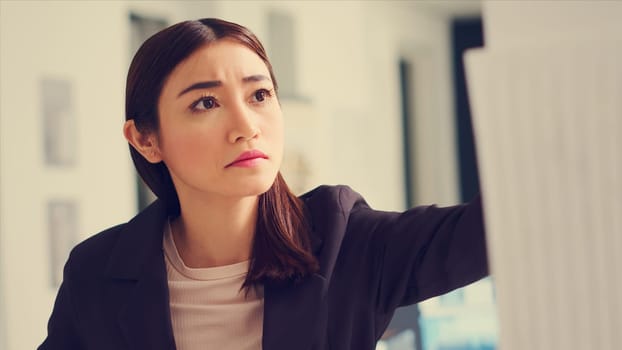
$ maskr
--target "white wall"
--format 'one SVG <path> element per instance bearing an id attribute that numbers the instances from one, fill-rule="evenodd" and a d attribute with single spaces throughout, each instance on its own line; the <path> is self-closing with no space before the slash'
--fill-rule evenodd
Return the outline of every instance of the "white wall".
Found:
<path id="1" fill-rule="evenodd" d="M 622 28 L 620 17 L 622 10 L 622 2 L 605 0 L 582 1 L 560 0 L 508 0 L 504 1 L 487 1 L 483 7 L 485 21 L 486 47 L 501 48 L 520 46 L 546 45 L 554 42 L 572 45 L 585 41 L 616 39 Z"/>
<path id="2" fill-rule="evenodd" d="M 403 209 L 404 204 L 398 64 L 400 55 L 409 59 L 416 65 L 415 91 L 417 124 L 416 144 L 418 201 L 450 204 L 457 199 L 447 16 L 406 1 L 385 2 L 355 1 L 344 2 L 226 1 L 181 1 L 23 2 L 1 1 L 0 8 L 0 307 L 1 349 L 31 349 L 42 340 L 56 291 L 49 284 L 49 243 L 46 228 L 45 202 L 55 196 L 76 198 L 79 203 L 79 230 L 81 239 L 111 225 L 127 220 L 135 211 L 133 170 L 121 132 L 124 110 L 124 82 L 130 57 L 128 11 L 164 18 L 170 23 L 204 17 L 219 17 L 239 22 L 252 30 L 262 39 L 267 37 L 266 14 L 273 9 L 289 13 L 295 18 L 298 47 L 300 93 L 312 102 L 312 114 L 318 118 L 323 167 L 318 173 L 318 183 L 346 183 L 362 193 L 374 207 L 390 210 Z M 77 122 L 78 162 L 72 169 L 51 169 L 44 165 L 43 154 L 39 80 L 44 76 L 66 78 L 73 82 Z"/>
<path id="3" fill-rule="evenodd" d="M 300 73 L 299 79 L 301 95 L 312 100 L 318 113 L 324 122 L 325 144 L 328 149 L 329 171 L 324 174 L 323 183 L 347 183 L 363 194 L 372 205 L 386 209 L 402 209 L 404 204 L 401 123 L 398 66 L 400 55 L 415 63 L 415 110 L 417 131 L 414 150 L 417 162 L 417 201 L 423 203 L 435 202 L 442 204 L 456 203 L 457 193 L 451 79 L 450 73 L 448 16 L 434 12 L 434 6 L 421 6 L 416 2 L 392 1 L 353 1 L 341 2 L 321 1 L 293 2 L 271 1 L 220 1 L 215 9 L 218 16 L 247 25 L 261 38 L 267 36 L 266 13 L 275 9 L 289 14 L 295 19 Z"/>
<path id="4" fill-rule="evenodd" d="M 80 240 L 104 228 L 128 219 L 136 207 L 130 160 L 121 132 L 124 115 L 124 76 L 127 64 L 128 26 L 124 9 L 119 5 L 70 2 L 60 4 L 8 2 L 2 1 L 0 13 L 1 84 L 0 89 L 0 204 L 0 285 L 2 292 L 2 318 L 6 329 L 0 347 L 4 349 L 30 349 L 42 341 L 56 291 L 50 283 L 50 258 L 46 206 L 47 201 L 54 198 L 75 199 L 78 204 Z M 70 80 L 73 85 L 74 100 L 73 108 L 77 121 L 77 164 L 69 168 L 51 168 L 44 165 L 42 118 L 39 84 L 43 76 Z"/>
<path id="5" fill-rule="evenodd" d="M 614 1 L 486 1 L 484 5 L 486 47 L 466 54 L 466 66 L 480 168 L 481 190 L 484 196 L 489 257 L 496 288 L 500 332 L 499 346 L 505 350 L 522 349 L 620 349 L 622 344 L 622 273 L 622 220 L 622 160 L 620 156 L 622 129 L 622 3 Z"/>

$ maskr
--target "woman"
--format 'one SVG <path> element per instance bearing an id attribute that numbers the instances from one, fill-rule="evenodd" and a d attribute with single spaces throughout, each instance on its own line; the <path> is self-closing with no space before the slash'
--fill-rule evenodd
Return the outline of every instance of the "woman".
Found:
<path id="1" fill-rule="evenodd" d="M 159 199 L 129 222 L 104 231 L 79 244 L 70 254 L 42 349 L 374 349 L 396 308 L 445 293 L 484 277 L 488 273 L 480 200 L 452 208 L 420 207 L 401 213 L 373 211 L 358 194 L 345 186 L 322 186 L 298 198 L 291 193 L 279 172 L 283 150 L 283 128 L 275 75 L 262 45 L 248 29 L 216 18 L 178 23 L 149 38 L 136 53 L 127 75 L 125 135 L 137 170 Z"/>

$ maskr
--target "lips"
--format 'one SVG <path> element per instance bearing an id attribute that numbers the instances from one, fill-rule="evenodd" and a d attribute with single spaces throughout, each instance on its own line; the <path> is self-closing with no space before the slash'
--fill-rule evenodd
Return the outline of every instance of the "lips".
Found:
<path id="1" fill-rule="evenodd" d="M 263 159 L 268 159 L 268 156 L 262 152 L 258 150 L 250 150 L 242 153 L 232 162 L 226 165 L 226 168 L 234 166 L 248 167 L 255 165 L 259 161 Z"/>

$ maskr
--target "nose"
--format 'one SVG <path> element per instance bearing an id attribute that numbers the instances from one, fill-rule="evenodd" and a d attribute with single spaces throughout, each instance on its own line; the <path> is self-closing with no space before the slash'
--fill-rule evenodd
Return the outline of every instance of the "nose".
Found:
<path id="1" fill-rule="evenodd" d="M 233 143 L 249 141 L 257 137 L 261 134 L 259 126 L 257 124 L 257 118 L 253 112 L 241 106 L 233 109 L 230 116 L 231 126 L 228 135 L 229 142 Z"/>

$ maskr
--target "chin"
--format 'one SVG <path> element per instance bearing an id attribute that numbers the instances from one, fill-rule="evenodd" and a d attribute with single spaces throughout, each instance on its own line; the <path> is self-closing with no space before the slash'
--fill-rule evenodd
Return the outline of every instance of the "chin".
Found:
<path id="1" fill-rule="evenodd" d="M 272 186 L 276 178 L 276 174 L 273 176 L 260 179 L 249 179 L 239 184 L 234 184 L 231 189 L 233 193 L 236 193 L 240 196 L 258 196 L 268 191 Z"/>

